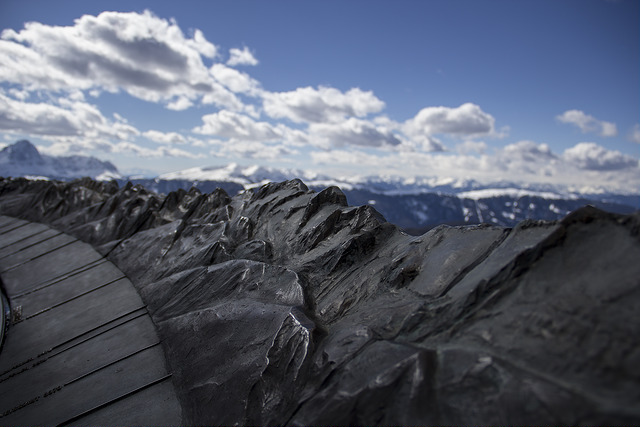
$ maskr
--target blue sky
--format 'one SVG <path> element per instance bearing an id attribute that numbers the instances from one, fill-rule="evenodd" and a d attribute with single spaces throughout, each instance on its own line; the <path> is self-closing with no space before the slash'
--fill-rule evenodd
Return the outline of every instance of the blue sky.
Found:
<path id="1" fill-rule="evenodd" d="M 44 152 L 57 155 L 88 154 L 113 161 L 124 173 L 140 170 L 161 173 L 197 166 L 238 163 L 303 169 L 342 175 L 396 174 L 552 183 L 635 191 L 640 187 L 640 3 L 634 0 L 518 1 L 178 1 L 1 1 L 0 12 L 0 143 L 8 144 L 20 138 L 30 138 Z"/>

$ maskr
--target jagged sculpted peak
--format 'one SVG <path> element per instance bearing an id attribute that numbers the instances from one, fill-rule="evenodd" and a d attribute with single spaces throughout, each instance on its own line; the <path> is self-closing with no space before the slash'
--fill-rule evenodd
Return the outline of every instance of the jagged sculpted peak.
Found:
<path id="1" fill-rule="evenodd" d="M 0 179 L 0 213 L 51 224 L 95 246 L 129 276 L 144 300 L 159 331 L 182 406 L 184 424 L 531 424 L 602 423 L 637 424 L 640 420 L 640 365 L 636 363 L 640 332 L 640 263 L 640 215 L 616 215 L 586 206 L 557 222 L 525 221 L 512 228 L 493 226 L 438 227 L 419 237 L 408 236 L 389 223 L 371 206 L 351 207 L 337 186 L 315 193 L 299 180 L 268 184 L 231 197 L 221 189 L 205 195 L 194 189 L 160 196 L 141 187 L 83 180 L 67 183 Z"/>

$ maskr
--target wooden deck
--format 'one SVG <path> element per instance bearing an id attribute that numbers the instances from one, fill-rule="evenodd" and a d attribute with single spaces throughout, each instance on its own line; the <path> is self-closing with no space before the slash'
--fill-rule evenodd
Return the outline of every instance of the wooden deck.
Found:
<path id="1" fill-rule="evenodd" d="M 121 271 L 87 244 L 45 225 L 0 215 L 0 278 L 11 309 L 11 318 L 0 353 L 0 425 L 176 425 L 181 423 L 181 411 L 155 328 L 142 301 L 129 280 Z"/>

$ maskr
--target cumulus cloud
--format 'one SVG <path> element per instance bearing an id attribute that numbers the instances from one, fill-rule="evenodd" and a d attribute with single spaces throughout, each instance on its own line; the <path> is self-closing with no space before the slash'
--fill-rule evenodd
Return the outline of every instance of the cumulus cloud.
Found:
<path id="1" fill-rule="evenodd" d="M 415 138 L 419 138 L 436 134 L 446 134 L 461 137 L 483 136 L 493 134 L 495 131 L 494 127 L 495 121 L 494 117 L 483 111 L 478 105 L 471 103 L 466 103 L 456 108 L 444 107 L 445 106 L 423 108 L 416 116 L 406 121 L 404 125 L 405 133 Z"/>
<path id="2" fill-rule="evenodd" d="M 222 110 L 221 111 L 203 116 L 202 119 L 204 124 L 193 129 L 194 132 L 209 135 L 213 135 L 223 138 L 231 138 L 239 140 L 267 141 L 276 140 L 283 136 L 280 130 L 269 123 L 256 121 L 245 115 L 230 111 Z"/>
<path id="3" fill-rule="evenodd" d="M 474 153 L 481 154 L 485 153 L 488 147 L 486 143 L 481 141 L 474 141 L 468 140 L 456 145 L 456 152 L 463 154 L 470 154 Z"/>
<path id="4" fill-rule="evenodd" d="M 191 146 L 201 148 L 203 148 L 207 146 L 207 144 L 203 141 L 201 139 L 195 138 L 191 136 L 187 136 L 187 139 Z"/>
<path id="5" fill-rule="evenodd" d="M 384 160 L 379 156 L 359 150 L 339 150 L 323 151 L 317 151 L 311 152 L 311 158 L 314 164 L 318 164 L 331 165 L 340 164 L 354 166 L 361 165 L 380 166 L 384 164 Z"/>
<path id="6" fill-rule="evenodd" d="M 114 153 L 132 154 L 138 157 L 152 158 L 169 157 L 178 157 L 195 159 L 204 158 L 205 156 L 201 154 L 195 154 L 178 148 L 163 146 L 152 149 L 150 149 L 130 142 L 124 141 L 112 145 L 110 151 Z"/>
<path id="7" fill-rule="evenodd" d="M 633 168 L 638 168 L 639 164 L 638 160 L 632 157 L 615 150 L 609 150 L 592 142 L 582 142 L 566 150 L 565 150 L 562 156 L 565 160 L 581 169 L 604 171 L 612 171 Z"/>
<path id="8" fill-rule="evenodd" d="M 232 91 L 238 93 L 245 93 L 251 95 L 258 95 L 261 91 L 259 82 L 251 77 L 247 74 L 221 64 L 215 64 L 209 69 L 214 78 Z"/>
<path id="9" fill-rule="evenodd" d="M 380 172 L 426 175 L 574 183 L 623 182 L 640 185 L 638 159 L 591 143 L 581 143 L 556 155 L 548 145 L 523 140 L 494 150 L 475 138 L 500 136 L 505 127 L 496 132 L 494 117 L 475 104 L 466 103 L 456 107 L 428 106 L 404 122 L 397 122 L 381 114 L 386 104 L 371 91 L 355 88 L 345 91 L 330 87 L 302 87 L 282 92 L 268 92 L 250 75 L 232 67 L 259 64 L 248 47 L 230 49 L 226 64 L 221 58 L 218 48 L 197 29 L 187 37 L 174 20 L 161 19 L 147 11 L 143 13 L 104 12 L 96 16 L 82 16 L 70 26 L 51 26 L 30 22 L 21 31 L 5 30 L 0 37 L 0 80 L 7 85 L 0 92 L 0 130 L 9 134 L 34 135 L 53 143 L 42 150 L 50 154 L 64 154 L 94 151 L 149 157 L 180 157 L 196 159 L 204 156 L 173 146 L 180 144 L 190 149 L 212 147 L 211 155 L 230 158 L 246 158 L 282 161 L 302 153 L 301 147 L 310 148 L 312 162 L 330 165 L 343 165 L 348 172 L 365 166 Z M 205 142 L 190 135 L 151 129 L 141 133 L 118 114 L 106 119 L 96 106 L 86 102 L 85 96 L 99 97 L 104 92 L 120 92 L 179 111 L 204 105 L 212 109 L 191 132 L 216 138 Z M 560 122 L 573 124 L 583 131 L 609 137 L 617 134 L 616 124 L 599 120 L 579 110 L 569 110 L 556 117 Z M 636 125 L 628 137 L 640 144 L 640 125 Z M 457 142 L 453 150 L 447 150 L 442 140 Z"/>
<path id="10" fill-rule="evenodd" d="M 596 133 L 604 137 L 611 137 L 617 135 L 617 126 L 613 123 L 599 120 L 592 116 L 586 114 L 580 110 L 567 110 L 563 114 L 556 116 L 557 120 L 563 123 L 572 124 L 578 127 L 584 133 Z"/>
<path id="11" fill-rule="evenodd" d="M 423 124 L 422 129 L 417 130 L 413 118 L 409 125 L 396 122 L 385 116 L 378 116 L 368 119 L 355 116 L 364 116 L 384 106 L 371 98 L 373 94 L 356 88 L 344 93 L 332 88 L 302 88 L 286 93 L 261 93 L 265 100 L 265 111 L 268 116 L 285 117 L 307 126 L 302 129 L 293 129 L 283 124 L 256 120 L 257 115 L 252 117 L 234 111 L 224 110 L 203 116 L 203 125 L 194 128 L 192 132 L 230 139 L 267 142 L 280 141 L 290 145 L 303 145 L 308 144 L 326 149 L 351 146 L 403 151 L 437 152 L 446 150 L 444 144 L 431 133 L 443 130 L 467 136 L 474 136 L 481 131 L 493 136 L 493 118 L 474 104 L 465 104 L 457 108 L 436 107 L 424 109 L 417 117 Z M 473 145 L 475 150 L 480 150 L 487 145 L 466 140 L 467 149 Z M 433 113 L 429 119 L 424 111 Z M 428 129 L 425 123 L 432 119 Z"/>
<path id="12" fill-rule="evenodd" d="M 382 126 L 378 126 L 368 121 L 352 117 L 340 123 L 314 123 L 309 126 L 309 130 L 310 138 L 313 144 L 324 148 L 337 147 L 348 145 L 356 146 L 373 147 L 395 146 L 400 145 L 402 141 L 388 129 Z"/>
<path id="13" fill-rule="evenodd" d="M 231 67 L 242 65 L 257 65 L 258 61 L 247 47 L 230 49 L 227 63 L 216 62 L 220 57 L 218 47 L 207 40 L 201 31 L 195 30 L 191 37 L 186 36 L 175 21 L 159 18 L 149 11 L 141 13 L 104 12 L 96 16 L 84 15 L 69 26 L 50 26 L 35 22 L 29 23 L 20 31 L 5 30 L 0 37 L 0 80 L 15 86 L 10 89 L 11 98 L 4 97 L 4 110 L 24 107 L 23 111 L 0 116 L 1 129 L 28 134 L 53 137 L 85 137 L 113 139 L 123 142 L 138 134 L 134 128 L 116 117 L 115 122 L 106 120 L 96 108 L 85 102 L 85 93 L 98 98 L 102 92 L 123 92 L 146 101 L 163 104 L 169 110 L 182 111 L 197 105 L 214 105 L 219 111 L 204 116 L 202 125 L 194 128 L 193 132 L 239 141 L 280 143 L 287 147 L 310 144 L 326 148 L 353 146 L 411 151 L 441 151 L 446 148 L 433 134 L 440 133 L 468 136 L 493 133 L 493 118 L 474 104 L 465 104 L 457 108 L 427 107 L 404 125 L 382 116 L 366 117 L 381 112 L 386 105 L 371 92 L 356 88 L 344 91 L 329 87 L 303 87 L 287 92 L 267 92 L 252 76 Z M 182 144 L 188 141 L 183 136 L 151 130 L 141 136 L 162 144 Z M 20 104 L 40 94 L 65 93 L 66 102 Z M 299 124 L 296 129 L 272 120 L 287 119 Z M 261 102 L 261 109 L 254 103 L 244 103 L 248 97 Z M 270 121 L 259 120 L 263 113 Z"/>
<path id="14" fill-rule="evenodd" d="M 640 144 L 640 124 L 636 124 L 629 134 L 629 140 L 636 143 Z"/>
<path id="15" fill-rule="evenodd" d="M 163 146 L 151 149 L 141 146 L 130 141 L 125 141 L 113 142 L 105 140 L 94 140 L 74 139 L 72 140 L 59 140 L 48 146 L 39 146 L 38 149 L 43 153 L 50 155 L 59 156 L 73 154 L 86 154 L 92 151 L 97 150 L 108 153 L 132 155 L 144 158 L 177 157 L 196 159 L 203 158 L 203 154 L 195 154 L 178 148 Z"/>
<path id="16" fill-rule="evenodd" d="M 486 156 L 473 156 L 442 152 L 434 153 L 401 151 L 388 153 L 384 156 L 380 156 L 373 153 L 355 149 L 339 150 L 312 152 L 311 157 L 314 163 L 329 166 L 341 166 L 350 171 L 365 174 L 370 174 L 370 168 L 374 167 L 378 175 L 424 176 L 464 178 L 469 178 L 472 174 L 475 179 L 482 179 L 484 175 L 496 172 L 495 165 L 491 165 Z M 366 165 L 366 169 L 358 170 L 362 165 Z M 397 165 L 403 165 L 400 170 Z"/>
<path id="17" fill-rule="evenodd" d="M 104 12 L 97 16 L 85 15 L 75 21 L 73 26 L 50 26 L 35 22 L 25 24 L 24 29 L 17 32 L 8 28 L 2 32 L 0 43 L 0 80 L 21 85 L 28 90 L 48 90 L 55 91 L 86 90 L 96 93 L 100 91 L 117 92 L 122 90 L 133 96 L 147 101 L 165 103 L 169 109 L 180 110 L 190 107 L 197 100 L 227 108 L 242 110 L 242 103 L 235 95 L 213 77 L 203 62 L 203 58 L 212 60 L 218 56 L 217 47 L 206 39 L 201 31 L 195 30 L 192 38 L 186 37 L 174 20 L 169 21 L 157 17 L 149 11 L 138 13 Z"/>
<path id="18" fill-rule="evenodd" d="M 27 103 L 11 99 L 3 95 L 0 95 L 0 128 L 4 131 L 16 132 L 37 135 L 55 136 L 66 135 L 80 135 L 83 125 L 72 112 L 56 106 L 45 103 Z"/>
<path id="19" fill-rule="evenodd" d="M 290 128 L 280 123 L 274 124 L 267 122 L 255 120 L 249 116 L 226 110 L 222 110 L 218 112 L 206 115 L 202 117 L 203 125 L 194 128 L 192 131 L 203 135 L 209 135 L 219 138 L 223 138 L 235 143 L 239 141 L 249 141 L 259 143 L 279 143 L 283 148 L 282 153 L 290 153 L 294 151 L 287 147 L 304 146 L 310 143 L 309 136 L 305 131 Z"/>
<path id="20" fill-rule="evenodd" d="M 183 96 L 179 97 L 178 97 L 172 101 L 167 104 L 167 108 L 171 110 L 178 111 L 182 111 L 187 109 L 193 106 L 193 102 L 187 97 Z"/>
<path id="21" fill-rule="evenodd" d="M 20 90 L 15 88 L 10 88 L 9 92 L 12 96 L 12 97 L 23 101 L 27 99 L 29 96 L 29 92 L 24 90 Z"/>
<path id="22" fill-rule="evenodd" d="M 554 154 L 548 144 L 525 140 L 510 144 L 498 150 L 491 156 L 487 156 L 483 157 L 485 161 L 484 166 L 503 172 L 507 175 L 514 175 L 521 174 L 541 177 L 554 175 L 560 163 L 556 154 Z"/>
<path id="23" fill-rule="evenodd" d="M 217 157 L 225 157 L 270 160 L 282 160 L 292 155 L 300 153 L 296 150 L 280 144 L 271 144 L 257 141 L 235 140 L 221 141 L 217 142 L 217 148 L 211 151 L 210 154 Z"/>
<path id="24" fill-rule="evenodd" d="M 145 138 L 161 144 L 183 144 L 187 143 L 187 139 L 182 135 L 175 132 L 168 132 L 166 133 L 155 130 L 150 130 L 143 133 L 142 134 Z"/>
<path id="25" fill-rule="evenodd" d="M 638 160 L 613 150 L 609 150 L 592 143 L 579 143 L 560 154 L 554 153 L 547 144 L 530 141 L 520 141 L 488 153 L 472 155 L 449 152 L 432 153 L 399 151 L 386 153 L 382 156 L 368 150 L 356 148 L 316 151 L 312 152 L 310 156 L 314 164 L 324 165 L 335 169 L 336 173 L 368 173 L 373 167 L 378 174 L 445 177 L 466 179 L 470 178 L 487 182 L 504 181 L 546 183 L 566 185 L 568 189 L 576 191 L 596 191 L 603 188 L 613 191 L 635 191 L 640 183 L 640 171 Z M 402 165 L 402 169 L 398 170 L 398 165 Z"/>
<path id="26" fill-rule="evenodd" d="M 90 151 L 97 150 L 105 152 L 112 152 L 114 143 L 104 140 L 90 140 L 74 138 L 56 138 L 53 144 L 46 146 L 38 146 L 38 149 L 41 153 L 54 156 L 58 156 L 89 153 Z"/>
<path id="27" fill-rule="evenodd" d="M 510 181 L 515 182 L 544 183 L 564 185 L 571 191 L 597 191 L 602 188 L 610 191 L 635 192 L 640 184 L 640 170 L 637 159 L 590 143 L 580 143 L 560 154 L 554 153 L 548 145 L 529 141 L 521 141 L 478 155 L 450 152 L 431 153 L 398 151 L 386 153 L 383 157 L 368 150 L 353 148 L 311 152 L 311 158 L 314 163 L 334 168 L 335 172 L 367 173 L 372 167 L 379 174 L 410 176 L 428 176 L 478 180 L 482 182 Z M 360 169 L 362 165 L 367 165 L 366 169 Z"/>
<path id="28" fill-rule="evenodd" d="M 141 133 L 124 118 L 114 112 L 115 121 L 106 119 L 96 106 L 69 98 L 58 98 L 55 103 L 39 102 L 26 102 L 10 98 L 0 92 L 0 131 L 36 136 L 53 141 L 51 145 L 40 147 L 44 153 L 52 155 L 87 154 L 94 151 L 132 155 L 149 158 L 166 157 L 201 158 L 202 154 L 196 154 L 177 148 L 164 146 L 151 149 L 136 144 L 131 140 L 140 135 L 153 141 L 163 144 L 183 144 L 188 142 L 183 135 L 173 132 L 164 133 L 155 130 L 151 130 Z"/>
<path id="29" fill-rule="evenodd" d="M 12 99 L 0 93 L 0 130 L 31 135 L 58 137 L 107 138 L 123 140 L 139 134 L 136 128 L 122 121 L 113 122 L 105 118 L 96 106 L 83 102 L 62 98 L 58 100 L 58 105 L 43 102 L 33 103 Z"/>
<path id="30" fill-rule="evenodd" d="M 285 118 L 298 123 L 323 123 L 340 121 L 347 117 L 363 117 L 369 114 L 380 112 L 386 105 L 370 91 L 364 91 L 358 88 L 353 88 L 346 92 L 333 88 L 320 86 L 316 89 L 311 87 L 298 88 L 294 91 L 286 92 L 263 93 L 263 107 L 266 114 L 273 118 Z"/>
<path id="31" fill-rule="evenodd" d="M 227 65 L 231 66 L 246 65 L 253 66 L 258 65 L 258 61 L 246 46 L 242 49 L 233 48 L 229 50 L 230 57 L 228 61 L 227 60 Z"/>
<path id="32" fill-rule="evenodd" d="M 532 141 L 520 141 L 515 143 L 506 145 L 502 151 L 505 159 L 522 161 L 527 162 L 546 162 L 555 160 L 557 157 L 551 150 L 548 144 L 542 143 L 539 144 Z"/>

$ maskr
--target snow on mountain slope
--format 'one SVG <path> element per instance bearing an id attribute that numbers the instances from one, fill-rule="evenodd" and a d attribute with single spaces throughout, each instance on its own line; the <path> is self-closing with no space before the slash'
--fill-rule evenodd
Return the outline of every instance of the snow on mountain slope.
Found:
<path id="1" fill-rule="evenodd" d="M 554 199 L 576 199 L 576 195 L 563 195 L 553 192 L 536 191 L 519 188 L 486 188 L 484 189 L 460 192 L 456 194 L 459 198 L 477 200 L 489 198 L 506 196 L 513 198 L 521 198 L 527 196 L 553 200 Z"/>
<path id="2" fill-rule="evenodd" d="M 504 181 L 500 182 L 482 183 L 473 179 L 462 179 L 447 177 L 418 176 L 409 178 L 389 175 L 370 176 L 333 177 L 299 169 L 282 169 L 257 166 L 244 166 L 232 163 L 224 166 L 197 167 L 159 175 L 155 180 L 204 182 L 208 181 L 237 183 L 247 189 L 270 182 L 280 182 L 297 178 L 302 180 L 311 188 L 323 189 L 329 186 L 339 186 L 343 191 L 360 190 L 388 196 L 405 196 L 432 193 L 455 195 L 462 198 L 477 199 L 502 196 L 518 197 L 531 196 L 553 199 L 572 199 L 578 197 L 580 193 L 568 188 L 546 184 L 524 184 Z"/>
<path id="3" fill-rule="evenodd" d="M 280 182 L 297 178 L 302 179 L 305 183 L 310 184 L 319 180 L 324 181 L 338 182 L 328 177 L 319 175 L 311 172 L 295 169 L 280 169 L 264 167 L 255 165 L 251 166 L 242 166 L 234 163 L 223 166 L 197 167 L 159 175 L 157 179 L 164 180 L 182 180 L 198 182 L 210 181 L 223 182 L 232 182 L 242 185 L 246 188 L 250 188 L 270 182 Z"/>
<path id="4" fill-rule="evenodd" d="M 194 168 L 162 175 L 155 179 L 133 181 L 163 194 L 181 188 L 186 190 L 194 186 L 207 193 L 217 187 L 224 187 L 230 194 L 270 182 L 279 182 L 299 178 L 310 188 L 320 191 L 330 186 L 338 186 L 345 194 L 350 205 L 373 205 L 389 221 L 412 233 L 420 234 L 430 228 L 440 224 L 469 224 L 486 223 L 511 227 L 524 219 L 557 220 L 585 205 L 590 204 L 612 212 L 627 213 L 633 212 L 638 204 L 638 195 L 592 194 L 581 194 L 569 188 L 547 184 L 521 184 L 510 182 L 481 183 L 471 179 L 458 179 L 443 177 L 419 177 L 405 178 L 397 176 L 353 177 L 330 177 L 293 169 L 279 169 L 232 164 L 225 166 Z"/>
<path id="5" fill-rule="evenodd" d="M 35 146 L 26 140 L 21 140 L 0 150 L 0 176 L 25 177 L 31 177 L 35 176 L 60 179 L 66 179 L 87 176 L 102 180 L 106 180 L 120 177 L 118 170 L 112 163 L 92 157 L 78 155 L 62 157 L 57 157 L 40 154 Z"/>
<path id="6" fill-rule="evenodd" d="M 612 212 L 629 213 L 640 207 L 639 195 L 621 195 L 602 193 L 582 194 L 569 188 L 544 184 L 521 184 L 510 182 L 481 183 L 472 179 L 459 179 L 444 177 L 355 176 L 351 177 L 332 177 L 298 169 L 281 169 L 258 166 L 245 166 L 234 163 L 222 166 L 198 167 L 163 174 L 155 178 L 120 177 L 116 168 L 111 163 L 85 156 L 56 157 L 41 155 L 31 143 L 23 140 L 0 151 L 0 176 L 22 176 L 32 178 L 69 179 L 88 175 L 99 180 L 117 179 L 122 186 L 128 181 L 145 186 L 148 190 L 166 194 L 181 188 L 187 190 L 194 186 L 207 193 L 221 187 L 231 195 L 266 183 L 300 179 L 310 188 L 319 191 L 331 186 L 338 186 L 345 194 L 351 205 L 373 205 L 389 221 L 405 229 L 419 233 L 438 224 L 462 224 L 487 223 L 506 226 L 512 226 L 525 219 L 560 219 L 568 213 L 586 204 L 591 204 Z"/>

